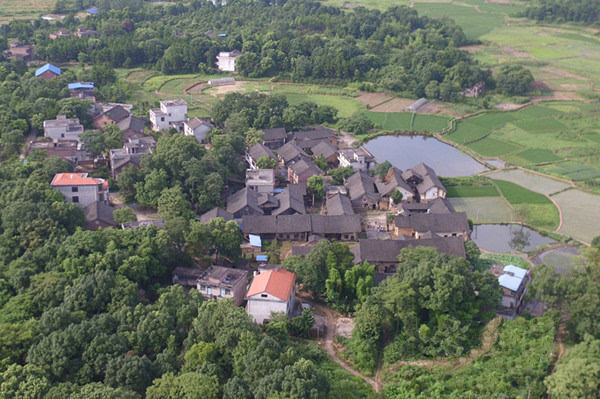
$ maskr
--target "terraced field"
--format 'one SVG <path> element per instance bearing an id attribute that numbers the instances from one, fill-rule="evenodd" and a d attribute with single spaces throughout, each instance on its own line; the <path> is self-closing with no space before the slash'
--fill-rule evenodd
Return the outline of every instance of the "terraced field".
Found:
<path id="1" fill-rule="evenodd" d="M 0 0 L 0 23 L 6 23 L 13 19 L 17 19 L 34 18 L 51 11 L 55 4 L 56 0 Z"/>

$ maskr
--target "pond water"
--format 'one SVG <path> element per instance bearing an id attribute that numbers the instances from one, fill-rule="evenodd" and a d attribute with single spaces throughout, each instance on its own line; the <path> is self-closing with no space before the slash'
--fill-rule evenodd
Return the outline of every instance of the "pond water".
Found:
<path id="1" fill-rule="evenodd" d="M 555 240 L 544 236 L 532 229 L 518 224 L 482 224 L 473 226 L 473 231 L 471 235 L 472 240 L 483 250 L 499 253 L 528 252 L 536 249 L 542 246 L 556 242 Z"/>
<path id="2" fill-rule="evenodd" d="M 394 166 L 402 170 L 410 168 L 422 162 L 427 164 L 434 169 L 439 176 L 447 177 L 468 176 L 474 175 L 488 169 L 471 157 L 450 145 L 431 137 L 416 135 L 414 136 L 381 136 L 367 142 L 365 146 L 375 157 L 378 162 L 388 161 Z"/>

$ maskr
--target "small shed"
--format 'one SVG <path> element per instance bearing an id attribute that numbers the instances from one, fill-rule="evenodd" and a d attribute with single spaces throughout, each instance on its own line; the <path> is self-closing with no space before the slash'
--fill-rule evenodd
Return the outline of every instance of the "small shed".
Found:
<path id="1" fill-rule="evenodd" d="M 212 79 L 207 82 L 211 86 L 218 86 L 231 85 L 235 84 L 235 78 L 231 77 L 226 77 L 224 78 Z"/>
<path id="2" fill-rule="evenodd" d="M 425 98 L 421 98 L 415 102 L 408 107 L 408 110 L 412 112 L 416 112 L 421 108 L 428 103 L 428 100 Z"/>

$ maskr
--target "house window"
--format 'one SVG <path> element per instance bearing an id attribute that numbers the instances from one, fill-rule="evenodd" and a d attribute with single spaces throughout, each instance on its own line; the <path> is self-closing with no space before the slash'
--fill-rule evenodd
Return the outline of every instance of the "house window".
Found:
<path id="1" fill-rule="evenodd" d="M 206 285 L 200 285 L 200 291 L 202 292 L 206 291 L 207 288 Z"/>
<path id="2" fill-rule="evenodd" d="M 208 286 L 206 288 L 206 292 L 208 295 L 212 295 L 212 287 Z"/>
<path id="3" fill-rule="evenodd" d="M 231 290 L 227 288 L 221 288 L 221 296 L 229 296 L 231 294 Z"/>
<path id="4" fill-rule="evenodd" d="M 61 134 L 61 138 L 64 138 L 65 136 L 65 134 Z"/>
<path id="5" fill-rule="evenodd" d="M 261 293 L 261 297 L 266 298 L 268 297 L 268 295 L 263 293 L 262 295 Z"/>
<path id="6" fill-rule="evenodd" d="M 72 202 L 75 203 L 79 203 L 79 197 L 77 196 L 73 196 L 72 198 Z"/>
<path id="7" fill-rule="evenodd" d="M 74 186 L 72 187 L 71 188 L 71 192 L 78 192 L 78 187 Z"/>
<path id="8" fill-rule="evenodd" d="M 161 117 L 161 122 L 164 122 L 165 120 L 165 118 L 163 117 Z"/>

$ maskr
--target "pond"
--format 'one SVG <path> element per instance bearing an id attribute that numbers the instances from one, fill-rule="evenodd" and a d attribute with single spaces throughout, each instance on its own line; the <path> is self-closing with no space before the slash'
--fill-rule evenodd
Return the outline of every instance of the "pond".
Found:
<path id="1" fill-rule="evenodd" d="M 536 249 L 544 245 L 555 243 L 556 241 L 540 234 L 536 231 L 527 227 L 517 224 L 482 224 L 473 226 L 473 231 L 470 238 L 477 244 L 480 249 L 492 252 L 499 253 L 528 252 Z"/>
<path id="2" fill-rule="evenodd" d="M 367 142 L 365 146 L 375 157 L 378 162 L 388 161 L 394 166 L 402 170 L 410 168 L 422 162 L 427 164 L 434 169 L 439 176 L 448 177 L 471 176 L 487 170 L 485 166 L 466 154 L 455 148 L 434 138 L 420 135 L 413 136 L 379 136 Z"/>

